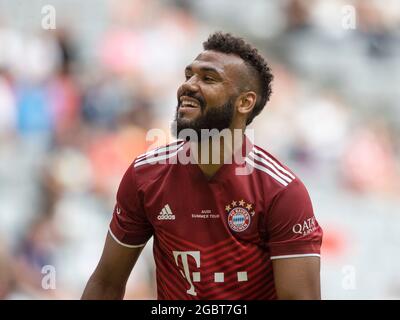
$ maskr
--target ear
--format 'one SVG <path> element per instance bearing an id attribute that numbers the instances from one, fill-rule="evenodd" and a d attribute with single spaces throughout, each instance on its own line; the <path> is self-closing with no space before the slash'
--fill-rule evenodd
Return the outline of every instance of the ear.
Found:
<path id="1" fill-rule="evenodd" d="M 237 104 L 237 112 L 244 115 L 248 115 L 253 109 L 256 103 L 257 98 L 257 94 L 253 91 L 250 91 L 243 93 L 238 97 Z"/>

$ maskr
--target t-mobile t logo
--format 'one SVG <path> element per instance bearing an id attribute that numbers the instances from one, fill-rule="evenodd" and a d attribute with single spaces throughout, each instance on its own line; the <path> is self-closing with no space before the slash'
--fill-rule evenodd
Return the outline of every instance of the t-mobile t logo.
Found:
<path id="1" fill-rule="evenodd" d="M 195 296 L 197 296 L 193 282 L 197 282 L 200 281 L 200 273 L 198 272 L 193 272 L 191 276 L 191 274 L 189 268 L 188 260 L 188 256 L 190 256 L 194 258 L 196 263 L 197 268 L 200 268 L 200 251 L 173 251 L 173 255 L 175 260 L 176 265 L 179 267 L 179 264 L 178 257 L 181 256 L 182 265 L 183 267 L 183 272 L 181 269 L 180 271 L 182 275 L 188 282 L 190 286 L 190 287 L 187 291 L 188 294 Z"/>
<path id="2" fill-rule="evenodd" d="M 197 296 L 195 289 L 194 282 L 201 282 L 201 274 L 199 271 L 193 272 L 189 269 L 188 256 L 192 257 L 195 260 L 197 269 L 200 269 L 200 251 L 173 251 L 173 254 L 175 262 L 178 267 L 180 272 L 184 279 L 186 279 L 190 286 L 190 287 L 186 292 L 191 295 Z M 243 270 L 236 271 L 237 281 L 239 283 L 248 281 L 248 275 L 247 271 Z M 214 272 L 214 283 L 225 283 L 225 272 Z M 178 258 L 181 257 L 181 265 Z M 233 281 L 232 277 L 230 277 L 229 281 Z"/>

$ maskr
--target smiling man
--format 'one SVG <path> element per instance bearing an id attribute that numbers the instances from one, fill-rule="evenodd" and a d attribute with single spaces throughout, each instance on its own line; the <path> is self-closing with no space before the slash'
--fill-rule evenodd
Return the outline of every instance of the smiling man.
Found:
<path id="1" fill-rule="evenodd" d="M 244 134 L 245 129 L 263 109 L 271 94 L 272 73 L 266 62 L 257 50 L 240 38 L 228 34 L 213 33 L 203 45 L 205 50 L 185 69 L 185 81 L 177 91 L 178 102 L 173 129 L 180 140 L 137 157 L 123 176 L 117 195 L 117 201 L 101 259 L 87 285 L 82 299 L 123 299 L 126 282 L 146 242 L 153 236 L 157 278 L 158 299 L 320 299 L 320 250 L 322 231 L 315 217 L 308 193 L 300 179 L 288 168 L 266 151 L 252 143 Z M 217 132 L 241 132 L 233 139 L 213 140 L 215 134 L 203 135 L 206 130 Z M 236 159 L 238 154 L 245 161 L 225 161 L 228 157 Z M 191 161 L 184 163 L 179 160 L 188 156 Z M 216 156 L 219 161 L 210 162 L 210 156 Z"/>

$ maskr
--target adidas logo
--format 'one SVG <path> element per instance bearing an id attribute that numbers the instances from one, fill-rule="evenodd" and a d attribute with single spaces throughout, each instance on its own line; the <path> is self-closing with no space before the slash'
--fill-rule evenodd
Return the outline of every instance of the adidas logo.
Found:
<path id="1" fill-rule="evenodd" d="M 166 204 L 161 211 L 157 217 L 158 220 L 175 220 L 175 216 L 172 212 L 168 204 Z"/>

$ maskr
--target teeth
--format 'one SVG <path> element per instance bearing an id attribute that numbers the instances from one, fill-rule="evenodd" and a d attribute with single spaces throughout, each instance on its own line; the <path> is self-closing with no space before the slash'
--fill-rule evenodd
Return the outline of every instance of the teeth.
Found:
<path id="1" fill-rule="evenodd" d="M 185 105 L 183 106 L 187 105 L 195 107 L 198 107 L 198 104 L 194 102 L 185 100 L 183 102 L 182 100 L 182 105 Z"/>

